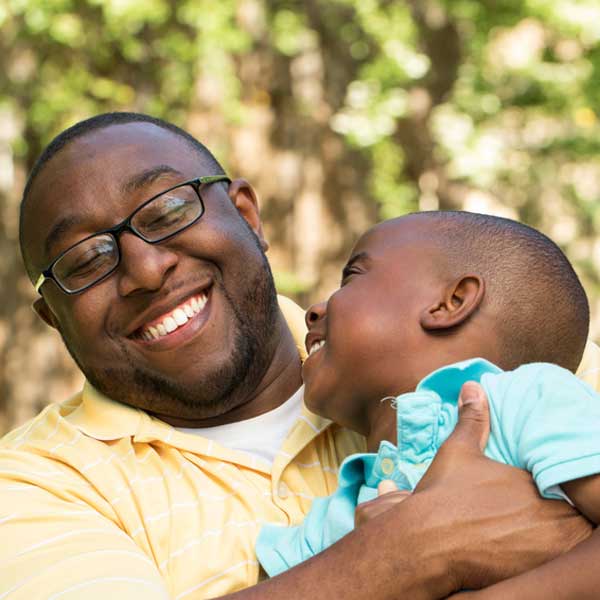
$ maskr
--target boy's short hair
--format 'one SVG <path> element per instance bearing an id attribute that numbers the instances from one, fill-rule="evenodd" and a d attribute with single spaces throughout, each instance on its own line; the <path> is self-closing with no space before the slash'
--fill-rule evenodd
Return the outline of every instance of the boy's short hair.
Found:
<path id="1" fill-rule="evenodd" d="M 568 259 L 559 247 L 545 235 L 530 226 L 505 218 L 461 211 L 431 211 L 419 215 L 435 220 L 435 231 L 444 235 L 434 235 L 443 245 L 449 273 L 457 277 L 468 272 L 480 273 L 484 277 L 486 285 L 486 299 L 499 317 L 495 330 L 504 360 L 503 368 L 510 369 L 530 362 L 548 362 L 560 365 L 574 372 L 580 363 L 589 331 L 590 310 L 587 297 L 580 281 Z"/>

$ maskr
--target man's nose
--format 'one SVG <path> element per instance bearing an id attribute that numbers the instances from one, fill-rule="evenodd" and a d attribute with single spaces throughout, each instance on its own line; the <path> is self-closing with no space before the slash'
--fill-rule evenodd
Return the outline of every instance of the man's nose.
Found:
<path id="1" fill-rule="evenodd" d="M 324 300 L 323 302 L 317 303 L 309 307 L 305 314 L 305 321 L 308 328 L 314 325 L 321 319 L 326 315 L 326 304 L 327 304 Z"/>
<path id="2" fill-rule="evenodd" d="M 138 292 L 155 291 L 161 288 L 169 274 L 176 266 L 179 259 L 178 254 L 170 249 L 167 244 L 150 244 L 129 232 L 124 232 L 120 237 L 121 262 L 119 266 L 119 293 L 124 297 Z"/>

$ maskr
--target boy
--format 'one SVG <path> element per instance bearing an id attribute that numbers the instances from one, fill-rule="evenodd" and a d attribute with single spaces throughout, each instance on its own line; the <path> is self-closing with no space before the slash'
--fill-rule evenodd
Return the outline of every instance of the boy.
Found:
<path id="1" fill-rule="evenodd" d="M 325 303 L 313 306 L 307 313 L 309 356 L 303 367 L 306 405 L 312 410 L 366 436 L 369 454 L 350 456 L 340 468 L 340 488 L 333 496 L 316 500 L 302 525 L 291 528 L 268 526 L 261 531 L 256 550 L 265 571 L 271 576 L 319 552 L 353 529 L 356 504 L 375 498 L 380 481 L 391 479 L 399 489 L 412 490 L 457 422 L 457 399 L 462 385 L 471 379 L 481 383 L 489 398 L 492 428 L 486 456 L 531 471 L 542 496 L 570 501 L 593 523 L 600 521 L 600 397 L 573 374 L 582 356 L 589 325 L 589 308 L 584 291 L 568 260 L 554 243 L 534 229 L 506 219 L 460 212 L 417 213 L 377 225 L 360 239 L 344 269 L 341 288 Z"/>

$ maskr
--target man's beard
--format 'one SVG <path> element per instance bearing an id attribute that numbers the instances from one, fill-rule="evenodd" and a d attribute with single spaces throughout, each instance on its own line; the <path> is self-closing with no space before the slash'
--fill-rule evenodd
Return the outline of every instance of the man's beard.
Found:
<path id="1" fill-rule="evenodd" d="M 184 385 L 153 371 L 141 368 L 135 364 L 124 345 L 122 347 L 122 357 L 127 366 L 123 368 L 112 368 L 94 369 L 80 364 L 75 354 L 70 353 L 90 383 L 99 391 L 110 398 L 161 416 L 185 419 L 203 419 L 222 415 L 250 400 L 254 391 L 270 365 L 276 347 L 277 335 L 278 304 L 274 282 L 268 261 L 263 253 L 263 266 L 248 284 L 245 295 L 237 305 L 225 288 L 222 281 L 215 282 L 225 299 L 235 325 L 233 348 L 228 361 L 206 374 L 201 382 L 194 386 Z"/>

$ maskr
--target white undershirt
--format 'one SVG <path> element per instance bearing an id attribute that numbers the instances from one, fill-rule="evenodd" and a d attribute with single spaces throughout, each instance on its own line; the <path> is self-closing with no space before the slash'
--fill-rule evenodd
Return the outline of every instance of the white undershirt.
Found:
<path id="1" fill-rule="evenodd" d="M 206 428 L 175 428 L 180 432 L 204 437 L 210 439 L 227 448 L 241 451 L 256 457 L 272 465 L 275 457 L 288 433 L 300 415 L 302 406 L 304 387 L 302 386 L 288 400 L 278 407 L 268 412 L 253 418 L 228 424 Z"/>

